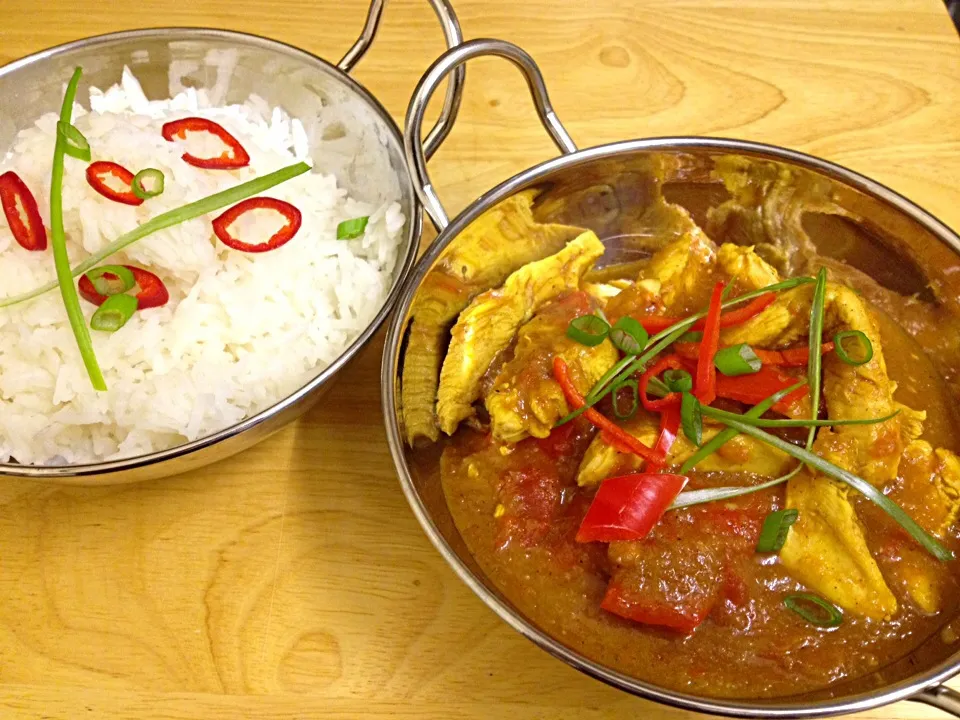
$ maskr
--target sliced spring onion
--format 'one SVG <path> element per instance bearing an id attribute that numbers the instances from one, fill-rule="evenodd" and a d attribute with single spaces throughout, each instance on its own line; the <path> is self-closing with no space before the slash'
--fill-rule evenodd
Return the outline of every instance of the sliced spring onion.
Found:
<path id="1" fill-rule="evenodd" d="M 827 427 L 849 425 L 867 425 L 885 422 L 897 416 L 900 410 L 883 417 L 864 419 L 844 419 L 840 420 L 830 419 L 818 420 L 804 419 L 769 419 L 755 418 L 710 407 L 703 410 L 704 414 L 719 420 L 730 418 L 758 427 L 782 428 L 787 427 Z"/>
<path id="2" fill-rule="evenodd" d="M 610 326 L 604 319 L 592 314 L 588 314 L 573 319 L 568 326 L 566 332 L 567 336 L 576 342 L 589 347 L 593 347 L 602 343 L 610 331 Z"/>
<path id="3" fill-rule="evenodd" d="M 736 275 L 729 279 L 721 294 L 721 301 L 726 301 L 729 296 L 732 292 L 735 286 L 738 279 Z"/>
<path id="4" fill-rule="evenodd" d="M 757 552 L 761 553 L 778 552 L 784 545 L 789 528 L 795 523 L 799 516 L 799 511 L 795 509 L 784 509 L 769 514 L 765 519 L 761 529 L 756 548 Z"/>
<path id="5" fill-rule="evenodd" d="M 629 355 L 636 355 L 642 352 L 648 340 L 648 334 L 640 322 L 629 316 L 625 316 L 619 319 L 610 331 L 610 338 L 615 347 Z"/>
<path id="6" fill-rule="evenodd" d="M 119 265 L 105 265 L 93 269 L 86 273 L 86 277 L 91 281 L 97 293 L 108 296 L 124 293 L 133 288 L 136 283 L 133 273 L 126 267 Z M 105 277 L 112 274 L 113 278 Z"/>
<path id="7" fill-rule="evenodd" d="M 820 347 L 823 329 L 827 278 L 826 268 L 821 268 L 817 276 L 812 299 L 810 314 L 808 345 L 811 349 Z M 822 353 L 810 351 L 809 355 L 807 381 L 810 388 L 811 420 L 816 420 L 819 416 L 819 411 L 821 391 L 821 379 Z M 811 451 L 816 433 L 816 426 L 810 426 L 805 446 L 807 451 Z"/>
<path id="8" fill-rule="evenodd" d="M 731 377 L 756 373 L 761 369 L 762 363 L 753 350 L 749 345 L 742 343 L 721 349 L 714 355 L 714 363 L 718 371 L 727 376 Z"/>
<path id="9" fill-rule="evenodd" d="M 895 521 L 915 540 L 934 557 L 943 562 L 953 559 L 955 554 L 926 531 L 898 505 L 867 481 L 852 473 L 803 448 L 794 445 L 774 435 L 740 421 L 728 418 L 720 421 L 729 427 L 751 436 L 805 463 L 813 469 L 823 474 L 845 483 L 863 495 L 891 517 Z"/>
<path id="10" fill-rule="evenodd" d="M 134 229 L 122 235 L 104 248 L 90 256 L 70 270 L 72 276 L 76 277 L 95 267 L 109 257 L 141 239 L 154 233 L 237 203 L 249 197 L 258 195 L 271 188 L 310 170 L 310 165 L 300 162 L 245 182 L 228 189 L 158 215 Z M 58 283 L 54 281 L 22 294 L 0 300 L 0 308 L 14 305 L 30 300 L 58 287 Z"/>
<path id="11" fill-rule="evenodd" d="M 369 220 L 369 216 L 364 216 L 343 221 L 338 224 L 336 234 L 338 240 L 348 240 L 360 237 L 364 232 Z"/>
<path id="12" fill-rule="evenodd" d="M 695 505 L 725 500 L 758 492 L 781 484 L 786 481 L 796 473 L 796 469 L 787 475 L 752 486 L 739 486 L 707 488 L 682 492 L 676 497 L 669 509 L 673 510 Z M 797 468 L 802 468 L 804 464 L 800 463 Z"/>
<path id="13" fill-rule="evenodd" d="M 634 416 L 637 411 L 639 402 L 638 383 L 636 380 L 631 378 L 626 380 L 617 387 L 612 396 L 612 403 L 614 415 L 619 419 L 625 420 Z M 625 413 L 621 411 L 620 391 L 625 388 L 630 390 L 631 405 Z"/>
<path id="14" fill-rule="evenodd" d="M 67 143 L 65 134 L 58 131 L 55 143 L 51 176 L 50 203 L 51 242 L 57 278 L 50 288 L 59 286 L 66 312 L 84 364 L 94 389 L 105 392 L 107 388 L 97 360 L 90 335 L 80 305 L 77 290 L 72 278 L 63 225 L 63 191 L 64 159 Z M 82 69 L 77 66 L 68 84 L 61 107 L 60 122 L 65 125 L 70 125 L 73 106 Z"/>
<path id="15" fill-rule="evenodd" d="M 161 170 L 154 168 L 147 168 L 137 172 L 131 183 L 131 187 L 134 194 L 137 198 L 144 199 L 155 197 L 163 193 L 165 184 L 165 178 L 164 174 Z M 144 186 L 144 181 L 148 181 L 151 187 Z"/>
<path id="16" fill-rule="evenodd" d="M 834 337 L 834 342 L 835 352 L 842 361 L 850 365 L 857 366 L 868 363 L 873 358 L 874 352 L 872 344 L 866 334 L 858 330 L 847 330 L 837 333 Z M 849 338 L 855 338 L 860 348 L 860 358 L 853 358 L 844 346 L 843 341 Z"/>
<path id="17" fill-rule="evenodd" d="M 818 596 L 810 593 L 798 593 L 785 597 L 784 602 L 785 606 L 811 624 L 821 627 L 837 627 L 843 622 L 843 615 L 840 609 Z M 816 609 L 809 607 L 814 605 Z"/>
<path id="18" fill-rule="evenodd" d="M 91 159 L 91 149 L 89 143 L 83 134 L 73 125 L 68 121 L 61 120 L 57 121 L 57 136 L 63 138 L 64 144 L 63 150 L 65 154 L 88 163 Z"/>
<path id="19" fill-rule="evenodd" d="M 663 374 L 663 382 L 667 390 L 674 392 L 688 392 L 692 390 L 693 384 L 692 376 L 686 370 L 678 369 L 668 369 Z"/>
<path id="20" fill-rule="evenodd" d="M 698 399 L 688 392 L 684 392 L 681 396 L 681 425 L 684 433 L 690 441 L 699 446 L 702 441 L 702 421 L 701 404 Z"/>
<path id="21" fill-rule="evenodd" d="M 112 332 L 119 330 L 130 318 L 137 309 L 139 300 L 134 296 L 122 294 L 116 294 L 107 298 L 91 317 L 90 325 L 93 330 Z"/>
<path id="22" fill-rule="evenodd" d="M 686 474 L 705 458 L 713 453 L 738 434 L 735 430 L 732 431 L 728 428 L 719 433 L 706 443 L 693 455 L 684 462 L 681 468 L 681 474 Z M 743 416 L 742 422 L 761 417 L 765 413 L 774 405 L 792 392 L 803 386 L 807 381 L 800 381 L 794 385 L 775 393 L 762 401 L 746 412 Z"/>

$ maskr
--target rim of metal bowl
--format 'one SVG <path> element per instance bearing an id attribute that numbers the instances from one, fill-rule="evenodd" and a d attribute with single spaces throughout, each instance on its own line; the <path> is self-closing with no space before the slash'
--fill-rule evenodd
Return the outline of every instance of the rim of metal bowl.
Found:
<path id="1" fill-rule="evenodd" d="M 456 217 L 420 259 L 407 281 L 388 329 L 381 371 L 382 403 L 388 442 L 404 493 L 415 515 L 432 543 L 464 583 L 490 608 L 516 631 L 548 652 L 588 675 L 627 692 L 674 707 L 719 715 L 756 718 L 808 718 L 858 712 L 908 698 L 923 689 L 940 683 L 960 671 L 960 658 L 954 656 L 917 675 L 884 688 L 839 699 L 828 699 L 803 702 L 789 697 L 780 703 L 775 697 L 765 703 L 758 701 L 717 699 L 668 690 L 610 669 L 581 655 L 534 626 L 483 585 L 445 540 L 416 492 L 407 464 L 397 416 L 396 366 L 405 323 L 412 300 L 428 271 L 448 244 L 483 211 L 523 187 L 559 169 L 622 153 L 644 150 L 665 150 L 702 149 L 746 153 L 770 160 L 786 160 L 815 170 L 893 205 L 938 237 L 960 255 L 960 236 L 919 206 L 893 190 L 867 177 L 836 164 L 807 154 L 772 145 L 736 139 L 677 136 L 621 141 L 588 148 L 542 162 L 501 183 L 481 196 Z"/>
<path id="2" fill-rule="evenodd" d="M 171 460 L 217 444 L 247 431 L 296 404 L 326 382 L 354 357 L 380 328 L 395 305 L 415 261 L 422 227 L 422 210 L 413 188 L 409 173 L 403 173 L 399 179 L 413 200 L 412 217 L 408 218 L 409 229 L 407 245 L 395 268 L 393 286 L 379 311 L 362 333 L 328 366 L 309 382 L 284 399 L 246 419 L 210 435 L 161 451 L 113 461 L 57 466 L 35 466 L 0 462 L 0 475 L 64 482 L 95 475 L 118 473 Z M 324 66 L 368 103 L 393 135 L 402 156 L 403 140 L 399 127 L 383 106 L 365 87 L 327 60 L 295 46 L 255 34 L 210 28 L 182 26 L 141 29 L 97 35 L 45 49 L 0 67 L 0 77 L 13 73 L 24 67 L 74 50 L 145 38 L 172 38 L 187 36 L 191 39 L 210 39 L 232 41 L 271 50 L 314 64 Z"/>

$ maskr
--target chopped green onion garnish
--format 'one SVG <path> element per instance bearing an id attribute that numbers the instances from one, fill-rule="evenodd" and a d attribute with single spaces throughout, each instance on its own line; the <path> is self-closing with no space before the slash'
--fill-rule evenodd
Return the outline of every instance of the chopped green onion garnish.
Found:
<path id="1" fill-rule="evenodd" d="M 693 384 L 692 376 L 686 370 L 678 369 L 668 369 L 663 374 L 663 381 L 667 389 L 672 392 L 688 392 L 692 390 Z"/>
<path id="2" fill-rule="evenodd" d="M 816 279 L 810 313 L 808 345 L 811 350 L 809 354 L 807 379 L 810 389 L 811 413 L 811 419 L 816 420 L 819 416 L 821 389 L 821 381 L 822 353 L 814 350 L 821 345 L 824 319 L 827 276 L 826 268 L 821 268 Z M 810 426 L 805 446 L 807 450 L 811 452 L 816 433 L 816 426 Z"/>
<path id="3" fill-rule="evenodd" d="M 688 439 L 696 445 L 700 445 L 702 441 L 702 419 L 701 404 L 698 399 L 688 392 L 684 392 L 681 396 L 681 425 L 684 433 Z"/>
<path id="4" fill-rule="evenodd" d="M 895 521 L 903 527 L 906 532 L 932 555 L 943 562 L 953 559 L 954 554 L 913 520 L 903 509 L 870 483 L 856 475 L 803 448 L 798 447 L 776 436 L 740 421 L 727 418 L 717 418 L 726 425 L 758 439 L 805 463 L 813 469 L 849 485 L 875 504 Z M 702 408 L 704 414 L 714 417 L 709 408 Z"/>
<path id="5" fill-rule="evenodd" d="M 843 615 L 839 608 L 816 595 L 809 593 L 800 593 L 787 596 L 784 600 L 784 605 L 810 623 L 820 627 L 837 627 L 843 622 Z M 812 604 L 816 609 L 807 606 Z"/>
<path id="6" fill-rule="evenodd" d="M 762 363 L 750 346 L 746 344 L 740 344 L 720 349 L 714 357 L 714 363 L 718 371 L 729 377 L 756 373 L 761 369 Z"/>
<path id="7" fill-rule="evenodd" d="M 625 420 L 634 416 L 637 411 L 639 399 L 638 390 L 638 382 L 632 378 L 626 380 L 617 387 L 612 396 L 612 403 L 614 415 L 619 419 Z M 626 412 L 622 412 L 620 408 L 620 391 L 625 388 L 630 389 L 631 404 L 629 408 Z"/>
<path id="8" fill-rule="evenodd" d="M 713 453 L 738 434 L 736 431 L 728 428 L 719 433 L 706 443 L 695 453 L 683 463 L 680 473 L 686 474 L 705 458 Z M 746 412 L 741 420 L 743 422 L 760 417 L 768 411 L 778 402 L 791 393 L 804 385 L 807 381 L 801 381 L 796 384 L 771 395 Z"/>
<path id="9" fill-rule="evenodd" d="M 369 216 L 365 216 L 339 222 L 337 229 L 337 240 L 348 240 L 360 237 L 364 232 L 369 220 Z"/>
<path id="10" fill-rule="evenodd" d="M 57 136 L 63 138 L 64 144 L 63 150 L 67 155 L 88 163 L 91 159 L 91 151 L 89 143 L 83 134 L 73 125 L 68 121 L 61 120 L 57 121 Z M 72 114 L 72 105 L 70 111 Z"/>
<path id="11" fill-rule="evenodd" d="M 648 338 L 648 334 L 639 321 L 626 315 L 618 320 L 610 331 L 610 338 L 615 347 L 628 355 L 637 355 L 645 348 Z"/>
<path id="12" fill-rule="evenodd" d="M 107 389 L 80 306 L 77 291 L 72 279 L 63 224 L 63 191 L 64 157 L 67 145 L 66 134 L 58 131 L 56 139 L 52 164 L 50 198 L 51 243 L 53 253 L 57 280 L 50 288 L 59 286 L 65 309 L 83 361 L 94 389 L 103 392 Z M 61 107 L 60 122 L 65 125 L 70 125 L 73 106 L 82 69 L 77 66 L 68 84 Z"/>
<path id="13" fill-rule="evenodd" d="M 163 172 L 158 169 L 152 168 L 147 168 L 140 171 L 135 175 L 131 184 L 132 190 L 136 197 L 142 199 L 147 199 L 158 196 L 163 193 L 165 184 L 165 177 Z M 149 188 L 144 185 L 145 180 L 149 182 L 150 186 Z"/>
<path id="14" fill-rule="evenodd" d="M 889 420 L 899 415 L 900 409 L 884 417 L 864 419 L 826 419 L 822 420 L 800 419 L 771 419 L 755 418 L 714 408 L 710 408 L 708 415 L 716 419 L 731 418 L 756 427 L 770 427 L 774 428 L 793 427 L 828 427 L 848 425 L 865 425 L 878 424 Z"/>
<path id="15" fill-rule="evenodd" d="M 597 315 L 589 314 L 573 319 L 568 326 L 566 333 L 569 338 L 583 345 L 591 347 L 601 344 L 606 338 L 610 330 L 609 324 Z"/>
<path id="16" fill-rule="evenodd" d="M 310 165 L 300 162 L 245 182 L 228 189 L 158 215 L 129 232 L 122 235 L 104 248 L 90 256 L 69 271 L 75 277 L 82 274 L 95 267 L 104 260 L 137 241 L 154 233 L 237 203 L 249 197 L 258 195 L 271 188 L 310 170 Z M 0 300 L 0 308 L 14 305 L 32 299 L 58 287 L 58 282 L 50 282 L 31 291 L 15 296 Z"/>
<path id="17" fill-rule="evenodd" d="M 118 265 L 105 265 L 93 269 L 86 273 L 86 277 L 91 281 L 97 293 L 108 296 L 124 293 L 133 288 L 136 283 L 134 275 L 128 268 Z M 104 277 L 110 275 L 114 277 Z"/>
<path id="18" fill-rule="evenodd" d="M 119 294 L 110 296 L 97 310 L 91 318 L 90 325 L 93 330 L 109 332 L 114 332 L 121 328 L 130 318 L 137 309 L 138 301 L 136 297 L 129 295 Z"/>
<path id="19" fill-rule="evenodd" d="M 873 346 L 866 334 L 858 330 L 848 330 L 837 333 L 834 337 L 834 349 L 836 354 L 842 361 L 850 365 L 857 366 L 868 363 L 873 357 L 874 353 Z M 849 338 L 855 338 L 860 350 L 858 358 L 853 358 L 844 346 L 843 341 Z"/>
<path id="20" fill-rule="evenodd" d="M 781 484 L 797 473 L 796 469 L 787 475 L 753 486 L 741 486 L 708 488 L 683 492 L 678 495 L 668 509 L 673 510 L 695 505 L 729 499 L 758 492 Z M 797 468 L 802 468 L 803 464 L 799 463 Z"/>
<path id="21" fill-rule="evenodd" d="M 795 523 L 799 515 L 799 511 L 795 509 L 784 509 L 769 514 L 765 519 L 761 529 L 756 548 L 757 552 L 763 553 L 778 552 L 784 545 L 789 528 Z"/>

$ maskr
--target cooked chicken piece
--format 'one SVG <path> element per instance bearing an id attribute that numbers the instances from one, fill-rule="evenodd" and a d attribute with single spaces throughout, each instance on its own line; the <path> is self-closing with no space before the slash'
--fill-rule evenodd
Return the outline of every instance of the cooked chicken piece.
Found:
<path id="1" fill-rule="evenodd" d="M 741 434 L 729 441 L 716 452 L 697 464 L 696 469 L 701 472 L 746 472 L 768 477 L 778 477 L 791 468 L 791 460 L 786 454 L 766 444 Z M 643 460 L 634 454 L 621 452 L 610 445 L 599 435 L 593 439 L 584 456 L 578 470 L 577 481 L 580 486 L 593 485 L 618 474 L 634 472 L 642 468 Z M 651 448 L 657 440 L 659 433 L 658 419 L 642 411 L 623 424 L 624 428 Z M 671 448 L 667 462 L 668 466 L 680 465 L 698 449 L 680 432 Z M 707 441 L 720 432 L 721 428 L 705 426 L 703 430 L 703 441 Z"/>
<path id="2" fill-rule="evenodd" d="M 608 300 L 618 295 L 625 288 L 618 286 L 617 281 L 609 283 L 583 283 L 583 290 L 603 304 Z"/>
<path id="3" fill-rule="evenodd" d="M 411 445 L 420 436 L 434 441 L 438 438 L 435 410 L 439 371 L 450 325 L 475 295 L 503 283 L 508 275 L 524 265 L 557 252 L 569 241 L 581 233 L 583 229 L 562 225 L 537 223 L 530 210 L 537 191 L 529 190 L 510 197 L 484 213 L 468 226 L 452 244 L 424 280 L 411 311 L 413 318 L 404 362 L 401 387 L 403 416 L 407 440 Z"/>
<path id="4" fill-rule="evenodd" d="M 667 311 L 671 313 L 680 313 L 705 304 L 705 294 L 709 294 L 710 284 L 707 280 L 713 271 L 716 254 L 716 246 L 691 219 L 689 228 L 679 239 L 672 242 L 656 253 L 642 273 L 641 280 L 655 280 L 659 282 L 661 299 Z"/>
<path id="5" fill-rule="evenodd" d="M 588 347 L 568 338 L 564 332 L 573 318 L 590 313 L 596 306 L 584 292 L 575 292 L 546 306 L 520 329 L 512 359 L 499 371 L 491 392 L 486 397 L 486 407 L 490 416 L 493 435 L 498 441 L 516 443 L 529 435 L 546 438 L 557 421 L 569 412 L 562 389 L 553 377 L 552 365 L 554 356 L 559 355 L 566 361 L 575 385 L 584 395 L 620 357 L 609 339 L 594 347 Z"/>
<path id="6" fill-rule="evenodd" d="M 788 482 L 785 506 L 799 510 L 798 520 L 791 528 L 779 555 L 780 561 L 793 577 L 845 610 L 876 619 L 887 617 L 896 612 L 897 604 L 868 548 L 862 525 L 848 499 L 845 487 L 827 477 L 803 471 Z"/>
<path id="7" fill-rule="evenodd" d="M 800 343 L 805 343 L 809 333 L 809 315 L 812 298 L 812 285 L 803 285 L 778 293 L 774 302 L 756 316 L 739 325 L 721 330 L 721 345 L 730 345 L 746 343 L 759 348 L 770 349 L 781 349 Z"/>
<path id="8" fill-rule="evenodd" d="M 780 281 L 779 273 L 756 253 L 753 246 L 740 246 L 726 243 L 720 246 L 717 255 L 717 264 L 721 271 L 730 278 L 735 278 L 737 286 L 749 290 L 759 289 Z"/>
<path id="9" fill-rule="evenodd" d="M 501 287 L 478 295 L 461 314 L 453 330 L 449 349 L 442 366 L 438 394 L 437 414 L 440 427 L 446 434 L 452 434 L 460 422 L 474 414 L 472 405 L 480 396 L 481 382 L 493 359 L 509 345 L 517 331 L 543 305 L 564 292 L 578 289 L 581 276 L 604 253 L 604 246 L 591 230 L 581 234 L 557 253 L 542 260 L 529 263 L 510 275 Z"/>

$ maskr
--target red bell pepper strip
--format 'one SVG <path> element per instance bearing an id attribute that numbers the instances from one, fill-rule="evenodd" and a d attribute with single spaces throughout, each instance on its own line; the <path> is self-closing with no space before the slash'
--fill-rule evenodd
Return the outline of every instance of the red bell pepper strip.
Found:
<path id="1" fill-rule="evenodd" d="M 629 620 L 648 625 L 653 625 L 668 628 L 688 635 L 707 618 L 715 604 L 715 600 L 710 596 L 695 594 L 684 599 L 683 604 L 672 605 L 662 602 L 657 602 L 625 588 L 614 579 L 609 585 L 601 604 L 602 609 Z"/>
<path id="2" fill-rule="evenodd" d="M 137 197 L 132 188 L 134 174 L 119 164 L 107 161 L 97 161 L 92 163 L 87 167 L 86 176 L 89 185 L 101 195 L 117 202 L 133 206 L 140 206 L 145 200 Z M 111 187 L 106 181 L 110 176 L 124 185 L 124 189 L 120 190 Z"/>
<path id="3" fill-rule="evenodd" d="M 130 265 L 125 265 L 132 273 L 139 289 L 136 296 L 138 302 L 137 309 L 141 310 L 161 306 L 167 303 L 169 299 L 169 293 L 163 282 L 152 272 Z M 98 306 L 105 302 L 108 297 L 98 293 L 89 277 L 85 274 L 80 277 L 78 285 L 79 294 L 86 300 Z M 108 279 L 116 279 L 112 274 L 107 273 L 103 276 Z"/>
<path id="4" fill-rule="evenodd" d="M 213 220 L 213 229 L 218 238 L 227 246 L 240 251 L 255 253 L 268 251 L 279 248 L 295 236 L 301 226 L 302 218 L 301 212 L 293 205 L 284 201 L 267 197 L 254 197 L 245 200 L 235 205 Z M 241 215 L 258 209 L 269 209 L 279 213 L 287 220 L 286 224 L 265 242 L 252 244 L 240 240 L 230 233 L 229 228 Z"/>
<path id="5" fill-rule="evenodd" d="M 7 221 L 14 238 L 21 247 L 29 251 L 44 251 L 47 246 L 47 234 L 40 215 L 35 197 L 20 177 L 14 171 L 8 171 L 0 175 L 0 201 Z"/>
<path id="6" fill-rule="evenodd" d="M 784 373 L 772 366 L 763 366 L 759 372 L 748 375 L 730 377 L 720 374 L 716 379 L 716 392 L 718 397 L 734 400 L 751 405 L 755 405 L 775 393 L 796 383 L 798 379 Z M 805 385 L 790 393 L 771 408 L 786 415 L 793 404 L 809 393 L 809 386 Z"/>
<path id="7" fill-rule="evenodd" d="M 809 359 L 809 346 L 803 346 L 784 350 L 766 350 L 753 348 L 754 352 L 764 365 L 783 367 L 806 367 Z M 673 348 L 675 353 L 684 359 L 696 360 L 699 356 L 700 346 L 699 342 L 674 343 Z M 831 352 L 835 346 L 831 341 L 821 345 L 821 354 Z"/>
<path id="8" fill-rule="evenodd" d="M 619 449 L 631 452 L 650 462 L 661 463 L 664 458 L 593 408 L 588 408 L 583 415 L 592 423 L 603 431 L 604 437 Z M 553 373 L 565 396 L 568 404 L 575 410 L 585 406 L 585 400 L 574 385 L 566 362 L 559 356 L 555 356 L 553 362 Z"/>
<path id="9" fill-rule="evenodd" d="M 162 135 L 166 141 L 185 140 L 188 132 L 207 132 L 219 138 L 226 147 L 221 155 L 215 157 L 201 158 L 186 152 L 181 156 L 184 161 L 196 167 L 207 169 L 234 169 L 248 166 L 250 159 L 249 155 L 238 140 L 219 124 L 206 118 L 196 117 L 189 117 L 169 122 L 164 124 L 161 129 Z"/>
<path id="10" fill-rule="evenodd" d="M 688 481 L 684 475 L 640 473 L 610 478 L 602 482 L 578 530 L 576 537 L 576 542 L 607 542 L 640 540 L 647 536 Z"/>
<path id="11" fill-rule="evenodd" d="M 647 389 L 651 379 L 657 377 L 667 369 L 680 369 L 684 367 L 678 356 L 670 355 L 661 358 L 652 366 L 642 374 L 638 384 L 638 394 L 644 408 L 650 411 L 659 411 L 674 405 L 679 406 L 680 400 L 680 393 L 673 392 L 662 398 L 652 399 L 648 396 Z"/>
<path id="12" fill-rule="evenodd" d="M 714 361 L 719 345 L 722 297 L 724 283 L 718 281 L 713 290 L 705 319 L 703 339 L 700 344 L 693 394 L 703 405 L 708 405 L 716 399 L 716 380 L 717 374 Z"/>
<path id="13" fill-rule="evenodd" d="M 663 408 L 660 419 L 660 432 L 654 450 L 663 457 L 665 462 L 678 434 L 681 422 L 679 395 L 675 393 L 678 397 L 678 402 L 672 404 Z M 663 465 L 650 462 L 647 468 L 650 472 L 659 471 Z"/>
<path id="14" fill-rule="evenodd" d="M 743 323 L 757 315 L 775 301 L 777 293 L 769 292 L 758 296 L 742 307 L 725 312 L 721 315 L 720 328 L 732 327 Z M 684 320 L 684 318 L 653 316 L 636 318 L 650 334 L 660 332 Z M 696 331 L 705 329 L 706 318 L 701 318 L 694 323 L 689 330 Z"/>

